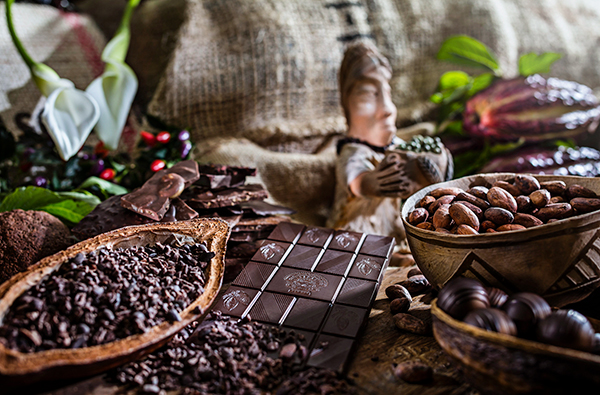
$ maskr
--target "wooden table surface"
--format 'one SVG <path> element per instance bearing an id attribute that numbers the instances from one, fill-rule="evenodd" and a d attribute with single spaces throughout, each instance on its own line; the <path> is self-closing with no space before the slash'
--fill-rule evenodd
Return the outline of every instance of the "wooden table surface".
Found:
<path id="1" fill-rule="evenodd" d="M 449 394 L 479 394 L 463 381 L 455 366 L 451 364 L 433 337 L 410 334 L 395 328 L 389 308 L 389 302 L 385 294 L 386 287 L 406 278 L 406 273 L 413 267 L 389 267 L 386 272 L 375 303 L 372 309 L 367 326 L 354 354 L 348 375 L 355 381 L 361 394 L 405 394 L 426 395 Z M 107 383 L 100 375 L 75 383 L 62 383 L 49 390 L 48 384 L 29 389 L 18 389 L 14 394 L 34 393 L 48 395 L 122 395 L 124 391 L 117 386 Z M 411 384 L 397 378 L 393 374 L 394 364 L 411 360 L 419 360 L 434 368 L 433 380 L 423 384 Z M 421 301 L 421 297 L 416 297 L 411 306 L 410 313 L 423 319 L 430 321 L 429 305 Z"/>

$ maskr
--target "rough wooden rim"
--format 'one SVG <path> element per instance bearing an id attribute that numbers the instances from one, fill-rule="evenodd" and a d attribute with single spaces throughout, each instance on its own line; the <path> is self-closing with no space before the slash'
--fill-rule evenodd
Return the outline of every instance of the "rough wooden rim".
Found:
<path id="1" fill-rule="evenodd" d="M 445 325 L 455 329 L 467 337 L 474 338 L 483 343 L 488 343 L 507 348 L 542 356 L 547 356 L 564 359 L 566 364 L 569 360 L 575 360 L 593 363 L 600 365 L 600 355 L 593 354 L 577 350 L 569 349 L 532 341 L 512 336 L 484 330 L 454 319 L 437 306 L 437 298 L 431 303 L 431 313 L 434 318 L 433 325 L 434 336 L 441 346 L 447 343 L 440 338 L 439 331 L 436 331 L 436 326 L 441 325 Z M 450 354 L 453 354 L 451 350 L 443 349 Z"/>
<path id="2" fill-rule="evenodd" d="M 158 348 L 191 322 L 200 319 L 206 314 L 220 291 L 224 272 L 224 257 L 230 228 L 225 221 L 215 218 L 207 219 L 203 218 L 180 222 L 151 224 L 121 228 L 78 243 L 65 250 L 43 259 L 29 268 L 26 272 L 18 274 L 0 286 L 0 322 L 16 298 L 60 266 L 64 261 L 80 252 L 89 252 L 104 246 L 112 247 L 116 244 L 141 245 L 151 244 L 157 239 L 171 237 L 190 237 L 196 242 L 205 242 L 209 250 L 215 253 L 207 270 L 207 281 L 203 294 L 180 313 L 182 321 L 171 323 L 166 321 L 152 328 L 148 332 L 132 336 L 106 344 L 78 349 L 60 349 L 48 350 L 35 353 L 24 353 L 9 349 L 0 344 L 0 373 L 6 379 L 17 379 L 21 382 L 29 382 L 45 378 L 59 379 L 76 377 L 94 374 L 137 358 Z M 201 310 L 194 312 L 197 307 Z"/>

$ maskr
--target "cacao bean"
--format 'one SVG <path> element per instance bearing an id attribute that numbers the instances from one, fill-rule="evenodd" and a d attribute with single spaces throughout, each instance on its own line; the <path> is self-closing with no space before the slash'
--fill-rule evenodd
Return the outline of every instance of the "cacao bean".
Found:
<path id="1" fill-rule="evenodd" d="M 508 210 L 513 213 L 517 213 L 517 204 L 515 199 L 509 192 L 504 189 L 497 187 L 492 187 L 487 194 L 488 200 L 492 206 L 500 207 Z"/>
<path id="2" fill-rule="evenodd" d="M 476 215 L 480 222 L 484 220 L 483 214 L 483 210 L 477 206 L 471 203 L 466 201 L 464 201 L 456 202 L 456 201 L 451 204 L 455 204 L 459 203 L 465 206 L 470 210 Z"/>
<path id="3" fill-rule="evenodd" d="M 554 196 L 550 198 L 550 203 L 562 203 L 566 201 L 564 197 L 562 196 Z"/>
<path id="4" fill-rule="evenodd" d="M 567 191 L 567 187 L 565 182 L 563 181 L 558 180 L 554 181 L 549 181 L 541 182 L 539 187 L 547 190 L 554 196 L 561 196 L 565 195 Z"/>
<path id="5" fill-rule="evenodd" d="M 433 225 L 436 229 L 443 228 L 448 229 L 452 222 L 452 218 L 449 212 L 450 204 L 442 204 L 440 208 L 436 210 L 433 216 L 433 222 L 432 220 Z"/>
<path id="6" fill-rule="evenodd" d="M 575 184 L 568 187 L 567 192 L 568 197 L 571 199 L 578 197 L 592 198 L 596 198 L 597 196 L 595 192 L 587 188 L 577 184 Z"/>
<path id="7" fill-rule="evenodd" d="M 546 206 L 539 209 L 535 215 L 538 218 L 544 223 L 551 219 L 562 219 L 566 215 L 572 211 L 572 206 L 568 203 L 555 203 L 553 204 L 549 204 Z"/>
<path id="8" fill-rule="evenodd" d="M 458 234 L 464 235 L 468 235 L 479 234 L 479 232 L 470 226 L 465 224 L 462 224 L 458 226 L 456 232 Z"/>
<path id="9" fill-rule="evenodd" d="M 427 209 L 428 209 L 431 204 L 436 201 L 436 200 L 437 199 L 430 195 L 426 195 L 419 201 L 415 207 L 419 208 L 421 207 Z"/>
<path id="10" fill-rule="evenodd" d="M 395 326 L 399 329 L 412 333 L 422 335 L 428 335 L 430 332 L 428 325 L 422 320 L 407 313 L 398 313 L 393 316 Z"/>
<path id="11" fill-rule="evenodd" d="M 435 232 L 446 234 L 451 234 L 451 231 L 445 228 L 437 228 L 436 227 Z"/>
<path id="12" fill-rule="evenodd" d="M 486 228 L 486 233 L 494 233 L 498 232 L 496 230 L 492 228 L 488 228 L 487 230 Z"/>
<path id="13" fill-rule="evenodd" d="M 415 226 L 421 229 L 432 231 L 435 231 L 435 228 L 432 223 L 428 222 L 423 222 L 418 224 Z"/>
<path id="14" fill-rule="evenodd" d="M 431 204 L 428 211 L 433 215 L 439 208 L 440 207 L 445 204 L 449 204 L 455 199 L 455 195 L 444 195 Z"/>
<path id="15" fill-rule="evenodd" d="M 464 205 L 458 202 L 451 205 L 449 209 L 449 213 L 452 218 L 457 225 L 467 225 L 472 228 L 476 231 L 479 229 L 479 220 L 473 211 L 472 211 Z"/>
<path id="16" fill-rule="evenodd" d="M 422 275 L 417 275 L 409 278 L 396 284 L 401 286 L 405 288 L 409 292 L 411 296 L 416 296 L 428 292 L 432 288 L 428 280 Z"/>
<path id="17" fill-rule="evenodd" d="M 593 211 L 600 209 L 600 198 L 586 198 L 580 197 L 571 199 L 570 203 L 572 207 L 576 210 L 581 213 L 585 213 Z"/>
<path id="18" fill-rule="evenodd" d="M 418 224 L 426 221 L 429 215 L 428 211 L 424 208 L 420 207 L 421 208 L 417 208 L 410 213 L 408 218 L 408 222 L 413 225 L 417 225 Z"/>
<path id="19" fill-rule="evenodd" d="M 471 188 L 466 192 L 478 198 L 485 200 L 487 199 L 487 193 L 489 189 L 483 186 L 476 186 Z"/>
<path id="20" fill-rule="evenodd" d="M 421 362 L 417 361 L 406 361 L 408 362 L 403 362 L 397 365 L 394 370 L 394 375 L 398 378 L 410 383 L 417 383 L 427 381 L 432 379 L 433 375 L 433 369 L 429 366 Z"/>
<path id="21" fill-rule="evenodd" d="M 492 222 L 496 225 L 499 226 L 512 223 L 514 220 L 514 214 L 507 210 L 503 208 L 499 207 L 491 207 L 484 212 L 484 217 L 488 220 Z"/>
<path id="22" fill-rule="evenodd" d="M 489 220 L 486 220 L 482 222 L 480 226 L 480 230 L 482 230 L 486 231 L 489 229 L 494 229 L 496 228 L 496 224 Z"/>
<path id="23" fill-rule="evenodd" d="M 500 232 L 509 231 L 519 230 L 526 229 L 526 227 L 522 225 L 514 224 L 506 224 L 501 226 L 496 229 L 496 231 Z"/>
<path id="24" fill-rule="evenodd" d="M 387 287 L 385 291 L 386 295 L 391 300 L 393 300 L 401 298 L 405 298 L 409 300 L 409 302 L 412 302 L 412 298 L 410 292 L 403 286 L 399 284 L 394 284 L 392 285 Z"/>
<path id="25" fill-rule="evenodd" d="M 514 219 L 513 223 L 516 224 L 521 225 L 527 228 L 543 225 L 542 221 L 536 217 L 532 215 L 524 213 L 516 213 L 514 217 Z"/>
<path id="26" fill-rule="evenodd" d="M 528 196 L 520 195 L 515 198 L 515 200 L 517 203 L 517 210 L 520 212 L 529 212 L 533 210 L 534 206 L 531 200 Z"/>
<path id="27" fill-rule="evenodd" d="M 400 313 L 405 313 L 409 311 L 411 303 L 408 299 L 403 297 L 404 298 L 398 298 L 393 300 L 390 304 L 390 310 L 393 316 L 394 315 Z"/>
<path id="28" fill-rule="evenodd" d="M 484 210 L 490 207 L 490 203 L 486 200 L 475 197 L 475 196 L 465 192 L 462 192 L 456 196 L 455 201 L 466 201 Z"/>
<path id="29" fill-rule="evenodd" d="M 409 270 L 407 274 L 407 278 L 409 278 L 418 275 L 422 275 L 422 271 L 418 268 L 413 268 Z"/>
<path id="30" fill-rule="evenodd" d="M 478 176 L 470 183 L 469 188 L 472 188 L 478 186 L 482 186 L 488 188 L 488 189 L 492 187 L 491 183 L 481 176 Z"/>
<path id="31" fill-rule="evenodd" d="M 535 207 L 540 208 L 545 206 L 550 203 L 551 196 L 549 191 L 548 191 L 544 189 L 540 189 L 533 192 L 529 195 L 529 197 L 532 203 Z"/>
<path id="32" fill-rule="evenodd" d="M 522 194 L 520 191 L 520 189 L 506 181 L 496 181 L 493 185 L 493 187 L 501 188 L 505 190 L 515 197 Z"/>
<path id="33" fill-rule="evenodd" d="M 514 185 L 521 191 L 518 195 L 529 195 L 533 192 L 540 189 L 540 184 L 538 180 L 532 176 L 528 175 L 520 174 L 515 177 Z"/>
<path id="34" fill-rule="evenodd" d="M 437 199 L 438 198 L 445 195 L 451 195 L 455 196 L 464 191 L 460 188 L 448 187 L 444 188 L 439 188 L 435 189 L 429 193 L 432 196 Z"/>

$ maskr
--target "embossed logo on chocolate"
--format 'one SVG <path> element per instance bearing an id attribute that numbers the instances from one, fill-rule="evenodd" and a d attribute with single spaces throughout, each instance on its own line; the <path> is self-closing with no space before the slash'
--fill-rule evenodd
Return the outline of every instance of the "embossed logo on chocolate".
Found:
<path id="1" fill-rule="evenodd" d="M 336 236 L 335 239 L 336 241 L 341 247 L 346 248 L 352 244 L 352 243 L 357 242 L 357 238 L 349 233 L 345 232 Z"/>
<path id="2" fill-rule="evenodd" d="M 322 233 L 318 228 L 310 228 L 305 233 L 308 239 L 311 243 L 316 243 L 321 239 Z"/>
<path id="3" fill-rule="evenodd" d="M 247 306 L 250 302 L 250 296 L 245 292 L 241 290 L 235 290 L 228 293 L 223 296 L 224 305 L 229 311 L 233 311 L 236 308 L 241 304 Z"/>
<path id="4" fill-rule="evenodd" d="M 374 259 L 370 258 L 362 258 L 361 260 L 357 262 L 357 268 L 360 273 L 364 275 L 368 275 L 370 274 L 375 270 L 379 270 L 381 267 Z"/>
<path id="5" fill-rule="evenodd" d="M 333 319 L 336 326 L 340 331 L 344 331 L 352 321 L 356 321 L 359 319 L 358 315 L 354 312 L 343 308 L 339 308 L 332 316 L 332 320 Z"/>
<path id="6" fill-rule="evenodd" d="M 265 259 L 270 260 L 276 256 L 277 254 L 281 255 L 285 252 L 283 248 L 280 246 L 274 243 L 270 243 L 261 247 L 259 250 L 261 254 Z"/>
<path id="7" fill-rule="evenodd" d="M 328 285 L 328 280 L 324 277 L 316 273 L 308 272 L 293 272 L 284 277 L 285 284 L 289 292 L 299 293 L 304 295 L 309 296 L 314 292 L 317 292 Z"/>

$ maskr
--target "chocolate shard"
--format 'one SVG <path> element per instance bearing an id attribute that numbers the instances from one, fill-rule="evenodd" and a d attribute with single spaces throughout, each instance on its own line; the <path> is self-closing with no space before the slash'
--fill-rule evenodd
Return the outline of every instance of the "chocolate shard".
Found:
<path id="1" fill-rule="evenodd" d="M 182 200 L 179 198 L 173 198 L 170 206 L 160 222 L 172 222 L 190 220 L 194 218 L 198 217 L 198 213 L 190 207 Z"/>
<path id="2" fill-rule="evenodd" d="M 206 209 L 226 207 L 238 205 L 245 202 L 255 200 L 263 200 L 268 197 L 268 193 L 261 185 L 255 184 L 251 184 L 232 188 L 227 188 L 216 190 L 211 190 L 204 188 L 196 187 L 186 192 L 182 197 L 191 207 L 199 209 Z"/>
<path id="3" fill-rule="evenodd" d="M 245 202 L 240 204 L 240 208 L 245 211 L 250 212 L 258 216 L 281 215 L 291 215 L 296 213 L 296 211 L 292 209 L 283 206 L 271 204 L 260 200 L 256 200 Z"/>
<path id="4" fill-rule="evenodd" d="M 201 186 L 213 189 L 222 188 L 230 188 L 240 186 L 244 184 L 247 176 L 256 176 L 256 169 L 254 168 L 207 164 L 207 165 L 199 165 L 200 176 L 198 180 L 195 184 Z"/>
<path id="5" fill-rule="evenodd" d="M 161 221 L 170 205 L 170 199 L 177 197 L 189 186 L 198 179 L 199 175 L 197 162 L 191 160 L 176 163 L 172 168 L 159 171 L 153 176 L 145 182 L 143 186 L 126 195 L 121 198 L 121 205 L 127 209 L 156 221 Z"/>

